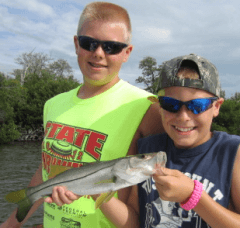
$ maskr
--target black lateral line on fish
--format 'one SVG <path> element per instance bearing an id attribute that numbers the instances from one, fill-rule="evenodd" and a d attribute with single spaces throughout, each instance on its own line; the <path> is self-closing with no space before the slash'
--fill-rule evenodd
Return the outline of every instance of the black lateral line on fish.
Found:
<path id="1" fill-rule="evenodd" d="M 74 181 L 80 179 L 87 177 L 101 170 L 102 169 L 100 169 L 96 171 L 81 177 L 65 181 L 64 181 L 57 183 L 51 184 L 36 191 L 32 193 L 27 197 L 29 197 L 34 194 L 35 194 L 40 191 L 49 187 L 53 186 L 57 186 L 63 184 L 61 183 L 66 183 Z M 111 165 L 105 167 L 103 168 L 108 168 L 114 165 L 110 164 Z M 49 180 L 51 180 L 50 178 Z"/>

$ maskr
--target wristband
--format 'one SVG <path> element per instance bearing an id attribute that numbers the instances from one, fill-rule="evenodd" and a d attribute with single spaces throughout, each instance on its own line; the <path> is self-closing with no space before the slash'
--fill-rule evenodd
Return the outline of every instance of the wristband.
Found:
<path id="1" fill-rule="evenodd" d="M 203 191 L 203 187 L 202 183 L 198 182 L 200 181 L 194 180 L 194 189 L 189 199 L 188 199 L 186 203 L 184 202 L 185 203 L 180 203 L 180 205 L 183 209 L 188 211 L 194 208 L 198 203 L 201 197 L 202 191 Z"/>

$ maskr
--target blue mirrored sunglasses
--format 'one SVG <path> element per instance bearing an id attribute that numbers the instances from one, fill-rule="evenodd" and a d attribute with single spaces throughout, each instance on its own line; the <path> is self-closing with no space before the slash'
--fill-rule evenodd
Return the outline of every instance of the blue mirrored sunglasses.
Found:
<path id="1" fill-rule="evenodd" d="M 177 113 L 181 108 L 183 104 L 184 105 L 188 108 L 187 109 L 191 111 L 195 114 L 199 114 L 206 111 L 207 110 L 212 107 L 212 103 L 219 98 L 217 97 L 211 97 L 194 99 L 189 101 L 183 102 L 179 100 L 169 97 L 164 96 L 160 96 L 158 97 L 161 107 L 165 110 L 173 113 Z"/>
<path id="2" fill-rule="evenodd" d="M 119 42 L 113 41 L 103 41 L 86 36 L 78 36 L 79 43 L 80 47 L 88 51 L 94 52 L 99 46 L 100 44 L 105 53 L 113 55 L 116 54 L 120 53 L 123 49 L 124 48 L 128 46 L 127 44 Z"/>

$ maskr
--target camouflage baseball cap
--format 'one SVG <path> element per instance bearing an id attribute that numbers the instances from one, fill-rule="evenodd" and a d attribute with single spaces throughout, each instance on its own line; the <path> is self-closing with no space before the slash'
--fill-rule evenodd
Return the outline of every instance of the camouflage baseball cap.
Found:
<path id="1" fill-rule="evenodd" d="M 157 91 L 168 87 L 177 86 L 195 88 L 207 91 L 219 97 L 220 97 L 220 84 L 218 71 L 214 65 L 206 59 L 197 55 L 193 54 L 177 57 L 163 63 L 163 67 L 160 75 L 158 87 Z M 200 78 L 198 79 L 180 78 L 176 76 L 180 67 L 186 63 L 187 63 L 191 65 L 195 64 L 199 74 Z"/>

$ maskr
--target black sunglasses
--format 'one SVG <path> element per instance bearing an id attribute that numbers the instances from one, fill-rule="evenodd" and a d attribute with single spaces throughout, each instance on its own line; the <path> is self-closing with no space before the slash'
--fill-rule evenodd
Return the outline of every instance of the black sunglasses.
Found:
<path id="1" fill-rule="evenodd" d="M 78 36 L 79 43 L 80 47 L 88 51 L 94 52 L 99 46 L 100 44 L 105 53 L 113 55 L 121 52 L 123 48 L 127 47 L 128 45 L 124 43 L 113 41 L 101 41 L 97 39 L 92 38 L 87 36 Z"/>
<path id="2" fill-rule="evenodd" d="M 173 113 L 177 113 L 181 108 L 183 104 L 184 105 L 188 108 L 187 109 L 191 111 L 195 114 L 199 114 L 206 111 L 210 108 L 212 107 L 212 103 L 216 100 L 218 99 L 218 97 L 214 97 L 202 98 L 195 99 L 185 102 L 169 97 L 164 96 L 160 96 L 158 97 L 161 107 L 165 110 Z"/>

